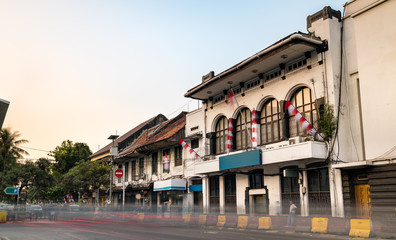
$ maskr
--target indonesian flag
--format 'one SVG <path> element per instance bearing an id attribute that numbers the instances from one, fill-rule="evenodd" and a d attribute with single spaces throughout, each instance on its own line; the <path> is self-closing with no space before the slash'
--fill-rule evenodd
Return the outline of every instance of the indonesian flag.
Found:
<path id="1" fill-rule="evenodd" d="M 169 170 L 169 164 L 170 166 L 168 158 L 167 153 L 165 153 L 165 156 L 163 164 L 164 164 L 164 170 L 167 170 L 165 171 Z"/>
<path id="2" fill-rule="evenodd" d="M 236 99 L 235 95 L 234 94 L 232 89 L 231 89 L 227 99 L 227 104 L 229 104 L 231 108 L 232 111 L 234 111 L 234 110 L 237 106 L 238 105 Z"/>
<path id="3" fill-rule="evenodd" d="M 285 108 L 287 109 L 290 116 L 294 117 L 297 122 L 301 125 L 303 129 L 313 136 L 315 136 L 316 132 L 317 132 L 312 126 L 302 115 L 290 102 L 291 101 L 287 101 L 285 104 Z"/>
<path id="4" fill-rule="evenodd" d="M 255 109 L 253 109 L 252 118 L 252 126 L 251 141 L 252 147 L 257 147 L 258 143 L 257 142 L 257 120 L 256 113 Z"/>
<path id="5" fill-rule="evenodd" d="M 202 158 L 187 144 L 186 143 L 183 139 L 180 139 L 179 142 L 180 145 L 184 148 L 191 154 L 196 158 L 202 161 Z"/>
<path id="6" fill-rule="evenodd" d="M 231 117 L 229 120 L 228 133 L 226 141 L 226 153 L 230 153 L 231 149 L 232 149 L 233 133 L 233 125 Z"/>

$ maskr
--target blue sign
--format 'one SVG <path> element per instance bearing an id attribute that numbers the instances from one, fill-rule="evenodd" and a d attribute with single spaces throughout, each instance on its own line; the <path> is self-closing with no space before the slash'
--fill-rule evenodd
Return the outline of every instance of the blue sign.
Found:
<path id="1" fill-rule="evenodd" d="M 235 154 L 219 157 L 219 169 L 222 170 L 237 168 L 251 166 L 261 165 L 262 163 L 262 153 L 260 149 L 256 150 L 245 152 Z"/>

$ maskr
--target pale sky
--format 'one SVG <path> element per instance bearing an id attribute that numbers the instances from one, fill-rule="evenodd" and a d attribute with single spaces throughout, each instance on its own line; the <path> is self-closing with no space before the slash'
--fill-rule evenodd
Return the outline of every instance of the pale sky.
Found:
<path id="1" fill-rule="evenodd" d="M 171 119 L 182 111 L 190 111 L 197 108 L 199 102 L 183 97 L 187 91 L 200 83 L 202 76 L 213 70 L 216 75 L 292 33 L 297 31 L 306 32 L 306 17 L 328 6 L 341 11 L 346 0 L 286 0 L 282 1 L 248 0 L 128 0 L 0 0 L 0 98 L 7 100 L 10 104 L 3 126 L 20 132 L 22 138 L 30 142 L 22 146 L 31 154 L 27 158 L 47 157 L 47 151 L 52 151 L 65 140 L 87 143 L 93 153 L 109 143 L 108 136 L 116 133 L 122 135 L 140 123 L 160 113 Z"/>

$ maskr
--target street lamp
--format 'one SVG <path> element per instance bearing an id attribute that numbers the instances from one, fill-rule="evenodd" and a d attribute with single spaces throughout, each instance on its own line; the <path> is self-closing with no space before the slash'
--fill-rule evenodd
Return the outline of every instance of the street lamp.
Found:
<path id="1" fill-rule="evenodd" d="M 110 149 L 111 160 L 110 165 L 110 181 L 109 198 L 109 203 L 110 207 L 112 203 L 112 193 L 113 175 L 113 165 L 114 155 L 115 157 L 118 153 L 118 148 L 114 146 L 114 140 L 118 138 L 120 136 L 116 135 L 111 135 L 107 138 L 110 140 L 112 140 L 112 147 Z"/>

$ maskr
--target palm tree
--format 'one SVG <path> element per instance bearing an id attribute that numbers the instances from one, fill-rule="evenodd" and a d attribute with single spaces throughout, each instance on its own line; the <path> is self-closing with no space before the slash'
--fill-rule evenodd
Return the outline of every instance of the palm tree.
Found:
<path id="1" fill-rule="evenodd" d="M 28 142 L 28 140 L 22 139 L 17 139 L 20 137 L 20 133 L 17 131 L 13 132 L 8 128 L 4 128 L 0 130 L 0 168 L 2 165 L 2 171 L 4 176 L 6 168 L 6 167 L 16 162 L 17 159 L 23 158 L 23 154 L 28 155 L 29 155 L 29 153 L 17 146 Z"/>

